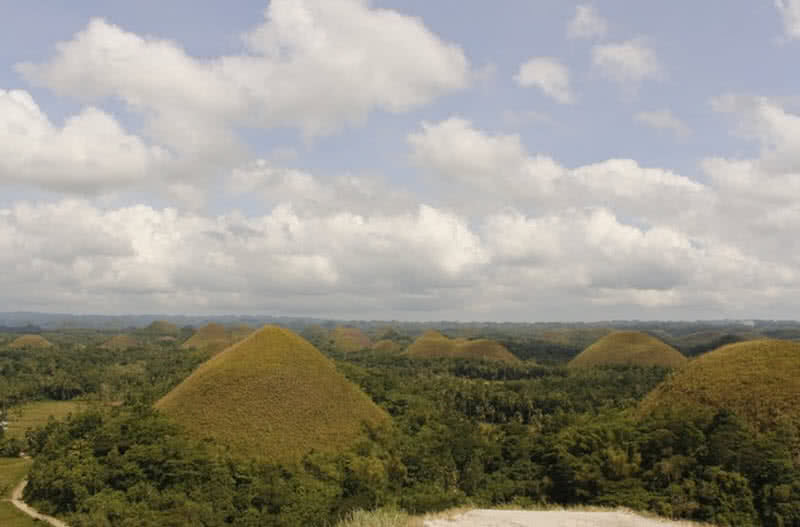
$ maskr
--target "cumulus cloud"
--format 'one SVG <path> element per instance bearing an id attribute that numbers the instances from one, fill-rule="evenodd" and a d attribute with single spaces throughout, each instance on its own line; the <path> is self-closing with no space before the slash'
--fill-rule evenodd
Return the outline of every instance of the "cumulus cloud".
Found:
<path id="1" fill-rule="evenodd" d="M 213 310 L 238 309 L 247 311 L 264 306 L 259 298 L 280 297 L 283 309 L 291 310 L 295 301 L 299 307 L 311 296 L 344 295 L 353 298 L 387 295 L 387 299 L 414 293 L 421 294 L 434 287 L 456 287 L 488 258 L 479 240 L 462 218 L 423 204 L 402 214 L 366 216 L 344 212 L 321 215 L 301 215 L 288 204 L 276 206 L 265 216 L 246 217 L 236 213 L 216 217 L 141 206 L 102 210 L 84 201 L 67 200 L 48 204 L 19 204 L 0 211 L 0 260 L 7 271 L 0 279 L 5 300 L 19 306 L 33 306 L 37 302 L 86 301 L 85 308 L 129 310 L 130 302 L 139 302 L 140 309 Z"/>
<path id="2" fill-rule="evenodd" d="M 20 90 L 0 91 L 0 182 L 22 183 L 75 192 L 96 192 L 121 186 L 128 186 L 150 178 L 169 161 L 170 156 L 163 148 L 149 145 L 140 137 L 127 133 L 112 116 L 94 107 L 87 107 L 77 115 L 69 116 L 62 127 L 55 126 L 42 111 L 28 92 Z"/>
<path id="3" fill-rule="evenodd" d="M 800 0 L 775 0 L 775 5 L 783 21 L 785 35 L 791 39 L 800 39 Z"/>
<path id="4" fill-rule="evenodd" d="M 691 129 L 680 119 L 667 109 L 650 111 L 644 111 L 636 113 L 634 117 L 638 122 L 655 129 L 670 131 L 678 138 L 685 138 L 691 135 Z"/>
<path id="5" fill-rule="evenodd" d="M 608 31 L 608 23 L 596 10 L 592 5 L 586 4 L 576 6 L 576 11 L 574 16 L 567 25 L 567 37 L 573 39 L 583 38 L 582 39 L 605 37 Z"/>
<path id="6" fill-rule="evenodd" d="M 635 87 L 643 81 L 650 79 L 658 79 L 664 76 L 664 70 L 660 63 L 655 52 L 643 39 L 639 38 L 619 43 L 601 44 L 594 46 L 592 52 L 593 64 L 611 79 L 621 84 Z"/>
<path id="7" fill-rule="evenodd" d="M 366 0 L 334 0 L 323 2 L 307 0 L 272 0 L 265 12 L 265 21 L 242 37 L 247 49 L 242 54 L 203 59 L 190 56 L 175 42 L 137 35 L 97 18 L 69 41 L 57 44 L 55 56 L 42 64 L 22 63 L 17 67 L 27 79 L 61 94 L 91 100 L 116 96 L 149 117 L 151 133 L 168 144 L 191 151 L 202 151 L 218 141 L 218 129 L 240 125 L 264 127 L 289 126 L 302 129 L 306 134 L 328 133 L 350 123 L 358 123 L 373 109 L 399 113 L 423 105 L 444 94 L 464 88 L 470 79 L 470 65 L 462 50 L 431 32 L 420 20 L 390 10 L 372 8 Z"/>
<path id="8" fill-rule="evenodd" d="M 527 87 L 536 86 L 544 93 L 558 102 L 564 104 L 572 103 L 574 99 L 570 89 L 568 69 L 556 59 L 548 57 L 533 58 L 522 64 L 514 79 L 520 86 Z"/>
<path id="9" fill-rule="evenodd" d="M 228 190 L 234 195 L 259 195 L 265 204 L 272 206 L 282 203 L 291 203 L 294 208 L 303 211 L 329 212 L 344 211 L 366 214 L 394 212 L 401 212 L 413 208 L 418 202 L 416 198 L 406 191 L 399 189 L 376 177 L 361 177 L 350 174 L 324 178 L 313 175 L 305 171 L 284 167 L 263 159 L 259 159 L 233 171 L 228 183 Z"/>
<path id="10" fill-rule="evenodd" d="M 472 123 L 461 118 L 451 118 L 438 123 L 423 123 L 421 130 L 411 133 L 408 138 L 413 161 L 427 173 L 450 184 L 450 197 L 462 199 L 452 203 L 463 210 L 489 212 L 493 209 L 509 205 L 547 210 L 557 210 L 572 207 L 596 206 L 611 207 L 627 215 L 639 217 L 648 222 L 679 217 L 710 200 L 709 191 L 701 184 L 667 170 L 641 167 L 635 160 L 615 159 L 570 169 L 548 156 L 529 153 L 517 134 L 491 134 L 475 128 Z"/>

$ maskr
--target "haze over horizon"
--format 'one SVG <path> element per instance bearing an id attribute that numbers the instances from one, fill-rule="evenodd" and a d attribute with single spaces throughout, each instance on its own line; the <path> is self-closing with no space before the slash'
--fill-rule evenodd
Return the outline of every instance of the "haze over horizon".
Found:
<path id="1" fill-rule="evenodd" d="M 595 320 L 796 319 L 800 278 L 800 77 L 791 73 L 800 56 L 800 1 L 634 3 L 616 0 L 578 2 L 509 0 L 500 8 L 478 1 L 248 0 L 224 7 L 210 0 L 114 4 L 96 0 L 63 5 L 34 0 L 4 5 L 0 25 L 0 312 L 258 314 L 394 320 Z"/>

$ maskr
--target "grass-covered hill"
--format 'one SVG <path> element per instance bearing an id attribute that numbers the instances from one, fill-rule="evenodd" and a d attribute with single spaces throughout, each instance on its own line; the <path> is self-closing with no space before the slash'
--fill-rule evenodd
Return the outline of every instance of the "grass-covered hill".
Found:
<path id="1" fill-rule="evenodd" d="M 295 461 L 310 450 L 337 451 L 351 444 L 362 432 L 362 422 L 376 424 L 388 420 L 388 415 L 376 406 L 369 397 L 336 370 L 334 364 L 308 342 L 289 330 L 275 326 L 265 326 L 242 341 L 230 347 L 204 363 L 184 381 L 155 404 L 158 409 L 186 427 L 193 435 L 213 438 L 230 447 L 240 455 L 276 461 Z"/>
<path id="2" fill-rule="evenodd" d="M 750 425 L 760 430 L 771 429 L 778 421 L 791 422 L 797 427 L 800 423 L 800 342 L 765 339 L 731 344 L 698 357 L 653 390 L 640 404 L 639 410 L 642 415 L 665 411 L 713 413 L 720 409 L 729 409 L 744 419 Z"/>
<path id="3" fill-rule="evenodd" d="M 184 349 L 205 349 L 214 346 L 222 349 L 231 343 L 231 337 L 228 331 L 223 325 L 215 323 L 210 323 L 200 328 L 187 340 L 180 347 Z"/>
<path id="4" fill-rule="evenodd" d="M 170 336 L 177 336 L 180 330 L 177 326 L 169 322 L 161 320 L 156 320 L 142 330 L 146 334 L 150 335 L 163 336 L 165 335 Z"/>
<path id="5" fill-rule="evenodd" d="M 461 338 L 457 339 L 451 339 L 434 330 L 429 330 L 419 337 L 408 347 L 406 354 L 411 357 L 424 358 L 459 358 L 497 360 L 512 363 L 520 362 L 517 358 L 502 345 L 494 341 L 486 339 L 469 340 Z"/>
<path id="6" fill-rule="evenodd" d="M 589 367 L 603 365 L 618 365 L 657 366 L 676 368 L 681 366 L 687 362 L 686 357 L 672 347 L 660 340 L 645 333 L 633 331 L 621 331 L 608 334 L 591 345 L 569 362 L 569 367 Z"/>
<path id="7" fill-rule="evenodd" d="M 43 349 L 52 347 L 54 345 L 42 336 L 29 334 L 30 335 L 22 335 L 11 342 L 8 346 L 13 349 Z"/>
<path id="8" fill-rule="evenodd" d="M 403 351 L 403 346 L 401 343 L 388 339 L 383 339 L 378 341 L 372 345 L 372 349 L 377 352 L 384 353 L 398 353 Z"/>
<path id="9" fill-rule="evenodd" d="M 353 352 L 371 348 L 372 343 L 368 336 L 359 328 L 341 326 L 336 328 L 330 333 L 330 337 L 334 350 L 342 352 Z"/>
<path id="10" fill-rule="evenodd" d="M 135 348 L 141 345 L 139 341 L 133 336 L 126 334 L 119 334 L 121 335 L 116 335 L 105 342 L 100 346 L 102 349 L 115 350 L 126 350 Z"/>

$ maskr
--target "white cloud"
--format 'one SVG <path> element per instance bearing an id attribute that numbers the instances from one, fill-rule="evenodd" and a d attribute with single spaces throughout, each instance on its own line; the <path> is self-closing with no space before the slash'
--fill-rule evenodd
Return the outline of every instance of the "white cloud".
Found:
<path id="1" fill-rule="evenodd" d="M 800 0 L 775 0 L 775 5 L 779 12 L 782 18 L 784 26 L 784 31 L 787 37 L 791 39 L 800 39 Z"/>
<path id="2" fill-rule="evenodd" d="M 574 98 L 570 90 L 569 75 L 568 69 L 556 59 L 548 57 L 533 58 L 522 64 L 514 80 L 521 86 L 526 87 L 535 86 L 560 103 L 565 104 L 573 102 Z"/>
<path id="3" fill-rule="evenodd" d="M 418 20 L 391 10 L 371 8 L 366 0 L 332 0 L 324 2 L 305 0 L 273 0 L 265 12 L 265 22 L 245 35 L 246 53 L 204 60 L 192 57 L 174 42 L 136 35 L 96 18 L 71 40 L 57 45 L 56 54 L 44 64 L 21 63 L 17 68 L 31 81 L 45 85 L 57 93 L 85 99 L 117 97 L 151 117 L 150 130 L 160 141 L 193 152 L 202 151 L 218 141 L 219 129 L 239 125 L 265 127 L 294 126 L 309 134 L 325 133 L 364 119 L 371 110 L 403 112 L 430 102 L 438 96 L 466 87 L 470 76 L 470 66 L 460 47 L 443 41 Z"/>
<path id="4" fill-rule="evenodd" d="M 681 120 L 677 117 L 668 109 L 662 109 L 660 110 L 637 112 L 634 117 L 637 121 L 650 127 L 656 129 L 671 131 L 677 138 L 685 138 L 691 135 L 691 129 Z"/>
<path id="5" fill-rule="evenodd" d="M 344 175 L 321 178 L 304 171 L 282 167 L 263 159 L 259 159 L 245 166 L 234 170 L 228 182 L 228 190 L 235 195 L 259 195 L 264 203 L 272 206 L 282 203 L 290 203 L 294 208 L 303 212 L 329 213 L 336 212 L 350 212 L 368 215 L 378 213 L 397 213 L 414 208 L 417 203 L 416 199 L 406 192 L 393 187 L 376 177 L 369 178 L 352 175 Z"/>
<path id="6" fill-rule="evenodd" d="M 428 173 L 448 184 L 447 194 L 454 205 L 463 210 L 488 212 L 510 204 L 540 210 L 562 210 L 566 208 L 591 206 L 610 207 L 624 214 L 641 218 L 644 222 L 655 222 L 665 218 L 676 218 L 707 202 L 709 198 L 708 191 L 703 185 L 667 170 L 642 167 L 633 160 L 616 159 L 569 169 L 550 157 L 528 153 L 517 134 L 489 134 L 474 127 L 470 122 L 460 118 L 451 118 L 439 123 L 423 123 L 422 129 L 409 135 L 413 161 Z"/>
<path id="7" fill-rule="evenodd" d="M 608 28 L 608 23 L 596 10 L 592 5 L 583 4 L 577 6 L 575 15 L 568 24 L 567 29 L 567 37 L 572 39 L 581 38 L 594 38 L 607 36 Z"/>
<path id="8" fill-rule="evenodd" d="M 636 86 L 644 80 L 662 78 L 665 74 L 654 50 L 647 45 L 643 39 L 633 39 L 624 42 L 598 45 L 593 47 L 593 63 L 607 76 L 620 84 Z"/>
<path id="9" fill-rule="evenodd" d="M 0 182 L 22 183 L 70 191 L 93 192 L 140 183 L 149 178 L 170 159 L 168 153 L 161 148 L 147 145 L 141 138 L 127 133 L 113 117 L 95 107 L 88 107 L 76 115 L 68 117 L 62 127 L 55 126 L 41 110 L 28 92 L 17 90 L 8 91 L 0 90 Z"/>
<path id="10" fill-rule="evenodd" d="M 67 200 L 48 204 L 20 204 L 0 210 L 0 261 L 6 271 L 0 278 L 4 301 L 16 306 L 56 305 L 82 302 L 82 310 L 156 310 L 250 310 L 268 307 L 290 310 L 314 297 L 319 311 L 336 310 L 336 295 L 350 296 L 353 305 L 345 307 L 358 310 L 358 298 L 366 302 L 399 299 L 408 294 L 422 294 L 434 287 L 456 287 L 488 259 L 479 239 L 458 216 L 424 205 L 400 214 L 366 216 L 343 212 L 324 215 L 300 215 L 289 205 L 279 205 L 263 216 L 247 217 L 235 213 L 221 216 L 202 216 L 142 205 L 117 209 L 99 209 L 84 201 Z"/>

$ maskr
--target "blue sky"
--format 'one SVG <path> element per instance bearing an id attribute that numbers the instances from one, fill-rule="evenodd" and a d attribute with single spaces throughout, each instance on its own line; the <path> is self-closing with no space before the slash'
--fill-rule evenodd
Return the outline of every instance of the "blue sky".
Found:
<path id="1" fill-rule="evenodd" d="M 470 1 L 279 0 L 271 2 L 151 2 L 11 3 L 0 20 L 0 255 L 0 301 L 8 309 L 91 312 L 260 313 L 377 318 L 491 320 L 592 320 L 618 318 L 794 318 L 800 271 L 793 230 L 800 225 L 800 76 L 794 72 L 800 52 L 800 1 L 625 2 L 506 1 L 499 6 Z"/>

